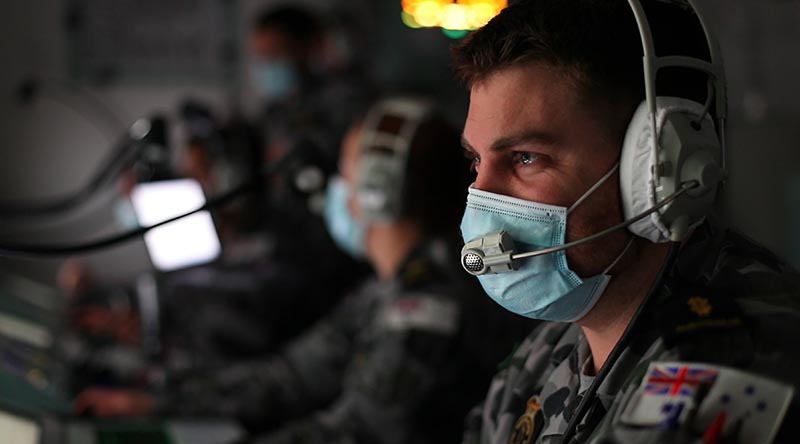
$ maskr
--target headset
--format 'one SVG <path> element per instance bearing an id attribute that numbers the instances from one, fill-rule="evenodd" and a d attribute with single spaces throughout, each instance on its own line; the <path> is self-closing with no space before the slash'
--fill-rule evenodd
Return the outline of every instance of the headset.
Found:
<path id="1" fill-rule="evenodd" d="M 365 221 L 380 223 L 396 221 L 402 214 L 403 208 L 405 182 L 407 178 L 407 165 L 413 140 L 421 125 L 428 121 L 434 114 L 434 103 L 427 99 L 411 97 L 394 97 L 382 100 L 370 109 L 364 121 L 360 147 L 360 154 L 355 195 Z"/>
<path id="2" fill-rule="evenodd" d="M 726 177 L 725 130 L 727 104 L 725 75 L 719 44 L 694 0 L 652 0 L 687 7 L 695 14 L 704 32 L 711 61 L 687 56 L 657 56 L 649 24 L 641 0 L 628 0 L 636 20 L 643 47 L 644 86 L 646 99 L 635 112 L 627 128 L 622 148 L 619 167 L 621 196 L 624 218 L 622 223 L 581 239 L 551 248 L 517 253 L 512 239 L 506 231 L 491 233 L 466 242 L 461 253 L 461 265 L 469 273 L 475 275 L 510 272 L 517 269 L 519 259 L 554 253 L 583 244 L 625 228 L 635 235 L 657 243 L 682 241 L 711 212 L 718 193 Z M 663 68 L 681 68 L 701 72 L 708 77 L 706 103 L 702 104 L 679 97 L 660 97 L 656 95 L 656 78 Z M 714 119 L 710 114 L 711 106 L 716 106 Z"/>

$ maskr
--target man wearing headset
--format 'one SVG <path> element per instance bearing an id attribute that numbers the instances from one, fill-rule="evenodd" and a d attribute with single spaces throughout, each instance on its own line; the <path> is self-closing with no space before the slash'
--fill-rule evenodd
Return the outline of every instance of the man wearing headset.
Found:
<path id="1" fill-rule="evenodd" d="M 541 324 L 514 352 L 492 384 L 484 403 L 469 414 L 465 443 L 654 442 L 792 442 L 795 408 L 793 393 L 799 380 L 800 361 L 792 345 L 798 323 L 798 276 L 771 253 L 709 222 L 711 207 L 724 172 L 724 73 L 713 38 L 704 39 L 704 25 L 687 6 L 658 1 L 532 0 L 511 6 L 454 50 L 456 72 L 472 92 L 462 142 L 476 172 L 461 226 L 464 243 L 461 266 L 478 277 L 487 294 L 508 310 L 530 318 L 557 321 Z"/>

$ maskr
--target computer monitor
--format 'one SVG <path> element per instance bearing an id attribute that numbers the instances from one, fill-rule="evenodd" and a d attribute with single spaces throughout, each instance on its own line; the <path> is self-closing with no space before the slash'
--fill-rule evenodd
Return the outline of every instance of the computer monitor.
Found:
<path id="1" fill-rule="evenodd" d="M 144 238 L 147 250 L 153 264 L 159 271 L 170 271 L 206 263 L 214 260 L 221 254 L 221 245 L 209 211 L 203 211 L 182 219 L 154 229 L 145 234 Z M 196 209 L 205 204 L 205 198 L 201 187 L 196 181 L 189 179 L 179 179 L 136 184 L 131 196 L 134 210 L 141 226 L 148 226 Z"/>

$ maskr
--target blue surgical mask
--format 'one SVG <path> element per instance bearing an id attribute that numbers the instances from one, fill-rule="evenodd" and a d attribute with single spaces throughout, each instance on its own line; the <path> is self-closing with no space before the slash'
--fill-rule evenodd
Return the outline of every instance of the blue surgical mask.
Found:
<path id="1" fill-rule="evenodd" d="M 478 276 L 481 285 L 490 297 L 509 311 L 534 319 L 570 322 L 580 319 L 594 306 L 610 280 L 608 272 L 622 256 L 631 243 L 602 274 L 582 279 L 568 267 L 565 250 L 521 260 L 519 270 L 498 274 L 486 274 Z M 567 215 L 616 170 L 617 166 L 602 178 L 570 208 L 550 205 L 524 200 L 471 188 L 468 193 L 467 206 L 461 224 L 461 232 L 465 242 L 490 233 L 505 230 L 514 240 L 518 252 L 537 250 L 563 245 L 565 241 Z"/>
<path id="2" fill-rule="evenodd" d="M 356 258 L 361 258 L 364 254 L 364 242 L 365 228 L 363 224 L 352 216 L 348 207 L 348 202 L 351 195 L 351 188 L 343 178 L 336 176 L 329 181 L 327 189 L 323 215 L 328 231 L 335 242 L 340 248 Z"/>
<path id="3" fill-rule="evenodd" d="M 296 91 L 299 83 L 299 79 L 296 70 L 290 62 L 283 60 L 262 60 L 253 62 L 251 69 L 251 74 L 254 85 L 263 100 L 269 104 L 279 102 L 286 99 Z"/>

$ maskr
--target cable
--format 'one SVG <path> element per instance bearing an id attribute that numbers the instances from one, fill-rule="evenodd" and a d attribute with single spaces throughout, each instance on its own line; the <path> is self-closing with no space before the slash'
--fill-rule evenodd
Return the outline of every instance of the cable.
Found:
<path id="1" fill-rule="evenodd" d="M 638 307 L 631 321 L 623 333 L 620 339 L 610 353 L 605 363 L 576 408 L 560 441 L 561 444 L 567 444 L 571 440 L 584 416 L 587 414 L 591 401 L 595 398 L 595 394 L 630 341 L 632 335 L 635 330 L 639 326 L 642 315 L 650 304 L 657 289 L 663 280 L 665 273 L 673 268 L 673 264 L 677 258 L 679 248 L 673 244 L 670 248 L 669 257 L 666 263 L 661 269 L 645 299 Z"/>
<path id="2" fill-rule="evenodd" d="M 16 93 L 17 102 L 23 105 L 42 98 L 47 99 L 71 110 L 83 118 L 101 133 L 107 133 L 108 138 L 113 139 L 120 129 L 125 127 L 118 115 L 104 102 L 92 94 L 89 89 L 79 85 L 71 84 L 53 77 L 48 77 L 29 75 L 19 83 Z M 94 123 L 99 121 L 104 123 L 100 125 Z"/>
<path id="3" fill-rule="evenodd" d="M 73 193 L 53 198 L 29 201 L 20 201 L 0 202 L 0 214 L 5 218 L 30 218 L 44 216 L 49 216 L 55 213 L 63 213 L 76 207 L 94 195 L 94 193 L 110 182 L 122 171 L 129 166 L 139 157 L 139 153 L 147 146 L 146 142 L 152 135 L 154 127 L 159 129 L 160 120 L 140 119 L 132 125 L 130 129 L 118 143 L 116 147 L 101 165 L 96 174 L 82 187 Z"/>
<path id="4" fill-rule="evenodd" d="M 680 196 L 686 192 L 699 186 L 698 181 L 692 180 L 682 184 L 680 189 L 670 195 L 658 204 L 634 217 L 597 233 L 572 242 L 544 249 L 521 253 L 511 255 L 510 259 L 515 260 L 549 254 L 555 252 L 572 248 L 605 236 L 635 223 L 641 220 L 671 203 Z"/>
<path id="5" fill-rule="evenodd" d="M 81 253 L 85 253 L 109 247 L 141 236 L 153 229 L 170 223 L 208 209 L 222 205 L 241 194 L 249 188 L 258 184 L 260 179 L 273 174 L 280 170 L 285 164 L 301 150 L 295 150 L 284 156 L 278 161 L 266 166 L 258 175 L 226 192 L 210 199 L 202 206 L 194 210 L 165 220 L 149 226 L 143 227 L 107 237 L 79 244 L 67 245 L 36 245 L 14 244 L 0 244 L 0 257 L 36 257 L 59 256 Z"/>

